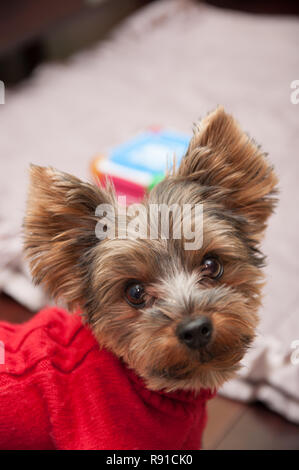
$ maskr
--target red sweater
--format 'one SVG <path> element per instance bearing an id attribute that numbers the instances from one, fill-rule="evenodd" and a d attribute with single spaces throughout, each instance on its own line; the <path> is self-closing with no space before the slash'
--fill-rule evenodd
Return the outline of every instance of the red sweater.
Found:
<path id="1" fill-rule="evenodd" d="M 0 339 L 5 345 L 5 363 L 0 366 L 0 449 L 106 449 L 111 450 L 130 449 L 148 449 L 152 450 L 167 449 L 199 449 L 201 440 L 201 435 L 206 421 L 205 402 L 213 395 L 209 390 L 203 390 L 196 396 L 190 392 L 177 392 L 173 393 L 153 392 L 146 389 L 142 380 L 138 377 L 111 353 L 104 349 L 100 349 L 89 328 L 84 326 L 79 316 L 70 314 L 58 308 L 48 308 L 39 313 L 30 321 L 21 325 L 14 325 L 7 323 L 0 323 Z"/>

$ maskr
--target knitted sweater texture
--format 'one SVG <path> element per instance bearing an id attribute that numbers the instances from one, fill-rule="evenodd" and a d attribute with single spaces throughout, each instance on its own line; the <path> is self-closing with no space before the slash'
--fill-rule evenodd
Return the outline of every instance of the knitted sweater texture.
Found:
<path id="1" fill-rule="evenodd" d="M 83 324 L 79 315 L 71 315 L 60 308 L 46 308 L 26 323 L 19 325 L 0 322 L 0 340 L 5 352 L 4 364 L 0 364 L 0 449 L 97 449 L 118 450 L 123 449 L 180 450 L 200 449 L 202 434 L 206 420 L 205 402 L 214 395 L 208 390 L 202 390 L 197 396 L 191 392 L 154 392 L 147 389 L 143 381 L 121 361 L 110 352 L 100 348 L 90 329 Z"/>

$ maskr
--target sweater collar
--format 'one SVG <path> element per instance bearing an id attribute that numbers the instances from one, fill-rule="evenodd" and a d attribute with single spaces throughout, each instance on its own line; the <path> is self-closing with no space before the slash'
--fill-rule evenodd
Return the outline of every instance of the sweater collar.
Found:
<path id="1" fill-rule="evenodd" d="M 216 395 L 216 390 L 207 389 L 203 388 L 198 392 L 194 391 L 178 390 L 173 392 L 169 392 L 164 390 L 153 391 L 148 389 L 143 379 L 139 376 L 131 369 L 123 363 L 124 368 L 126 369 L 126 373 L 130 381 L 141 394 L 146 398 L 152 400 L 155 396 L 159 401 L 162 399 L 176 403 L 181 403 L 182 405 L 195 404 L 199 401 L 204 401 L 208 400 L 212 398 Z"/>

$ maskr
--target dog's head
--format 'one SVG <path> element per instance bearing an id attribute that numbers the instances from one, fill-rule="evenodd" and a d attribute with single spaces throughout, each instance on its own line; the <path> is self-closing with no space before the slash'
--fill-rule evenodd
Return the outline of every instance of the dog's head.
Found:
<path id="1" fill-rule="evenodd" d="M 96 187 L 67 174 L 48 168 L 32 167 L 28 207 L 25 222 L 25 248 L 35 283 L 41 283 L 52 296 L 64 299 L 70 309 L 81 307 L 100 345 L 110 350 L 144 378 L 149 388 L 171 390 L 216 387 L 232 376 L 253 339 L 258 319 L 257 312 L 261 298 L 263 258 L 259 246 L 268 218 L 274 208 L 277 179 L 265 156 L 255 144 L 239 127 L 233 118 L 219 108 L 200 122 L 178 170 L 174 170 L 151 191 L 141 207 L 119 208 L 112 187 Z"/>

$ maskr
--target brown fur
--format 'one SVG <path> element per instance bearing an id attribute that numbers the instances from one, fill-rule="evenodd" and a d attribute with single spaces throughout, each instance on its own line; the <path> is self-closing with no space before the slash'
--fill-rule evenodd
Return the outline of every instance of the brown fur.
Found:
<path id="1" fill-rule="evenodd" d="M 152 203 L 179 204 L 204 204 L 203 245 L 199 250 L 186 251 L 182 240 L 168 239 L 136 239 L 132 234 L 126 239 L 107 239 L 100 241 L 95 236 L 95 226 L 98 221 L 94 210 L 99 203 L 110 203 L 117 207 L 112 188 L 97 188 L 68 175 L 49 168 L 31 167 L 31 186 L 25 223 L 25 248 L 35 282 L 42 283 L 49 293 L 57 298 L 63 298 L 71 309 L 81 307 L 101 346 L 108 348 L 144 378 L 149 388 L 170 390 L 183 389 L 198 390 L 202 387 L 217 387 L 234 374 L 254 337 L 258 318 L 257 313 L 261 300 L 263 258 L 259 245 L 268 218 L 275 204 L 276 177 L 265 156 L 240 128 L 234 119 L 219 108 L 201 121 L 196 129 L 188 150 L 178 170 L 171 173 L 154 188 L 144 203 L 148 207 Z M 202 315 L 210 318 L 213 324 L 212 340 L 206 347 L 196 351 L 190 350 L 177 339 L 176 330 L 179 323 Z M 125 288 L 130 280 L 142 281 L 146 290 L 146 305 L 138 310 L 125 301 Z M 224 268 L 223 276 L 218 280 L 206 279 L 202 272 L 202 261 L 205 255 L 210 253 L 222 260 Z M 148 220 L 141 217 L 139 223 L 148 229 Z"/>

